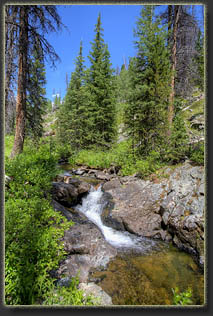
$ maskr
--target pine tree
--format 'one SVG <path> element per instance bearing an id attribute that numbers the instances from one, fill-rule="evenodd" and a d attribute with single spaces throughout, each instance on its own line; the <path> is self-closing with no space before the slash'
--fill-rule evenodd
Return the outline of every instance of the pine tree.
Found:
<path id="1" fill-rule="evenodd" d="M 117 76 L 117 87 L 118 91 L 117 93 L 118 99 L 117 99 L 119 103 L 126 103 L 128 98 L 129 89 L 130 85 L 129 73 L 127 68 L 126 67 L 124 63 L 121 68 L 120 72 Z"/>
<path id="2" fill-rule="evenodd" d="M 200 30 L 199 29 L 198 38 L 196 43 L 195 50 L 196 50 L 195 55 L 193 59 L 193 64 L 192 66 L 194 70 L 195 68 L 194 75 L 194 84 L 198 87 L 203 91 L 204 89 L 204 38 Z"/>
<path id="3" fill-rule="evenodd" d="M 27 91 L 26 114 L 26 133 L 31 136 L 35 139 L 37 139 L 42 136 L 43 130 L 42 123 L 43 125 L 43 115 L 47 106 L 47 100 L 45 97 L 46 92 L 45 87 L 46 82 L 45 75 L 44 56 L 42 55 L 42 51 L 38 41 L 33 48 L 32 55 L 31 59 L 29 63 L 29 67 Z"/>
<path id="4" fill-rule="evenodd" d="M 45 36 L 51 31 L 55 31 L 60 29 L 62 25 L 60 17 L 55 6 L 41 5 L 22 5 L 17 7 L 17 21 L 14 22 L 7 14 L 4 21 L 9 25 L 17 25 L 17 35 L 14 44 L 17 50 L 18 60 L 18 78 L 16 110 L 16 126 L 14 143 L 11 155 L 13 157 L 23 151 L 25 135 L 26 130 L 25 129 L 26 117 L 27 113 L 26 111 L 27 89 L 29 73 L 29 67 L 28 67 L 33 46 L 37 42 L 39 42 L 44 57 L 51 62 L 54 67 L 55 63 L 55 60 L 59 59 L 53 47 L 48 42 Z"/>
<path id="5" fill-rule="evenodd" d="M 125 124 L 127 131 L 132 138 L 133 148 L 139 155 L 147 155 L 153 150 L 160 152 L 165 141 L 165 135 L 167 128 L 167 112 L 169 93 L 170 92 L 169 83 L 171 77 L 168 46 L 166 48 L 167 33 L 164 27 L 161 27 L 159 20 L 154 18 L 154 6 L 142 6 L 141 15 L 137 22 L 137 27 L 135 31 L 135 36 L 139 38 L 135 42 L 137 50 L 137 56 L 131 59 L 129 67 L 131 86 L 131 91 L 128 102 L 125 108 Z"/>
<path id="6" fill-rule="evenodd" d="M 89 143 L 90 139 L 90 128 L 88 108 L 87 104 L 88 102 L 88 97 L 85 85 L 85 70 L 83 54 L 82 53 L 83 49 L 82 42 L 80 44 L 80 51 L 75 63 L 76 67 L 74 72 L 72 73 L 70 82 L 65 99 L 64 104 L 62 104 L 58 113 L 58 136 L 60 140 L 64 143 L 68 142 L 73 150 L 78 150 L 87 147 Z"/>
<path id="7" fill-rule="evenodd" d="M 96 36 L 94 41 L 92 44 L 92 50 L 89 57 L 91 64 L 90 70 L 88 74 L 87 83 L 89 89 L 90 95 L 89 111 L 91 116 L 90 123 L 91 121 L 91 143 L 102 146 L 107 146 L 114 140 L 116 133 L 116 129 L 115 122 L 116 118 L 115 105 L 115 90 L 114 83 L 113 70 L 111 69 L 110 56 L 107 45 L 104 43 L 101 25 L 101 19 L 99 14 L 97 23 L 95 27 Z"/>

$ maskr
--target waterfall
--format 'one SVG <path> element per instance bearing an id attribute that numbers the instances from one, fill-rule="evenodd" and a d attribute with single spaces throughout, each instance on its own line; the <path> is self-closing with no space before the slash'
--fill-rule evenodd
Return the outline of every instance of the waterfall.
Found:
<path id="1" fill-rule="evenodd" d="M 145 252 L 156 244 L 154 241 L 144 237 L 139 237 L 134 235 L 127 232 L 118 231 L 110 227 L 104 225 L 101 219 L 101 214 L 104 208 L 104 202 L 102 198 L 103 192 L 100 185 L 95 191 L 94 187 L 91 188 L 89 194 L 85 197 L 84 197 L 82 201 L 82 205 L 75 206 L 79 212 L 81 212 L 92 222 L 100 229 L 105 238 L 108 243 L 117 248 L 130 248 L 141 251 Z"/>

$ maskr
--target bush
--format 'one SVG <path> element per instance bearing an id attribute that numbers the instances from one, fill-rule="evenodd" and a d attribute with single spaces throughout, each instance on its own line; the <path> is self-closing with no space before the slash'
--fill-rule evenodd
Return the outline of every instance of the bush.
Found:
<path id="1" fill-rule="evenodd" d="M 196 164 L 200 165 L 204 165 L 204 145 L 202 142 L 201 144 L 197 144 L 195 147 L 190 149 L 189 154 L 190 160 L 194 162 Z"/>
<path id="2" fill-rule="evenodd" d="M 174 290 L 172 287 L 173 297 L 173 304 L 176 305 L 191 305 L 192 303 L 191 296 L 192 298 L 192 291 L 189 287 L 188 290 L 184 292 L 180 292 L 178 287 L 177 286 Z"/>
<path id="3" fill-rule="evenodd" d="M 5 303 L 8 305 L 22 305 L 39 304 L 46 299 L 53 287 L 54 281 L 50 276 L 50 272 L 58 267 L 59 263 L 65 256 L 63 245 L 60 241 L 64 234 L 64 231 L 70 227 L 72 223 L 67 221 L 66 218 L 52 208 L 50 201 L 50 193 L 51 183 L 57 172 L 56 166 L 57 156 L 49 151 L 49 144 L 45 144 L 39 148 L 26 147 L 23 153 L 17 156 L 12 160 L 6 159 L 6 174 L 14 180 L 10 184 L 5 193 Z M 71 302 L 75 303 L 75 299 Z"/>
<path id="4" fill-rule="evenodd" d="M 160 154 L 154 151 L 151 152 L 150 155 L 142 160 L 139 158 L 133 155 L 130 141 L 124 141 L 118 144 L 117 144 L 111 149 L 107 151 L 99 150 L 82 150 L 77 153 L 73 154 L 69 159 L 69 163 L 73 165 L 86 165 L 91 168 L 95 168 L 104 169 L 113 166 L 117 168 L 122 176 L 132 175 L 137 172 L 139 176 L 144 177 L 148 176 L 149 174 L 153 172 L 161 166 L 160 161 Z"/>

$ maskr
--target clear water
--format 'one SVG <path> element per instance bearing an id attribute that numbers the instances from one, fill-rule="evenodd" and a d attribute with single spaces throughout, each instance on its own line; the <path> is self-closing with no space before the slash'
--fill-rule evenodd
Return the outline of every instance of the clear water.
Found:
<path id="1" fill-rule="evenodd" d="M 193 305 L 204 305 L 204 277 L 190 255 L 187 254 L 166 243 L 136 236 L 127 232 L 122 232 L 106 226 L 102 223 L 101 214 L 105 205 L 101 185 L 96 188 L 92 187 L 88 195 L 82 200 L 82 204 L 77 206 L 76 209 L 84 214 L 91 221 L 98 226 L 108 243 L 120 250 L 119 255 L 110 262 L 105 271 L 96 271 L 90 274 L 90 281 L 96 282 L 107 293 L 112 297 L 113 305 L 173 305 L 173 299 L 172 288 L 178 287 L 181 292 L 185 291 L 190 287 L 192 290 L 192 299 Z M 132 252 L 127 252 L 130 248 Z"/>

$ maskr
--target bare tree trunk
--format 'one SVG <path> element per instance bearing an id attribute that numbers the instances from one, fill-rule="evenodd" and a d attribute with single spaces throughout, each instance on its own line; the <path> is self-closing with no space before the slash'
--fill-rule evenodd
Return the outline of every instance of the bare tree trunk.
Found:
<path id="1" fill-rule="evenodd" d="M 168 122 L 169 126 L 168 131 L 168 136 L 170 139 L 171 133 L 173 120 L 174 114 L 174 106 L 175 86 L 175 75 L 177 60 L 176 56 L 177 48 L 177 38 L 178 24 L 180 13 L 180 5 L 176 5 L 178 6 L 175 6 L 175 14 L 173 30 L 173 36 L 172 55 L 172 68 L 171 87 L 171 91 L 169 99 L 168 114 Z"/>
<path id="2" fill-rule="evenodd" d="M 13 148 L 11 154 L 11 158 L 18 154 L 20 154 L 23 150 L 24 141 L 25 135 L 25 128 L 26 106 L 26 92 L 27 70 L 27 65 L 28 43 L 28 7 L 23 5 L 20 9 L 20 22 L 19 45 L 19 50 L 18 73 L 18 88 L 17 92 L 16 115 L 16 123 L 15 138 Z"/>
<path id="3" fill-rule="evenodd" d="M 6 32 L 5 33 L 5 90 L 5 129 L 6 133 L 10 133 L 13 127 L 14 118 L 15 112 L 14 101 L 13 103 L 14 98 L 14 94 L 12 88 L 15 82 L 16 76 L 16 44 L 15 46 L 16 41 L 17 27 L 15 23 L 18 11 L 16 6 L 6 6 L 5 11 L 6 14 L 5 19 L 6 20 L 5 27 Z M 10 23 L 7 22 L 10 18 Z"/>

